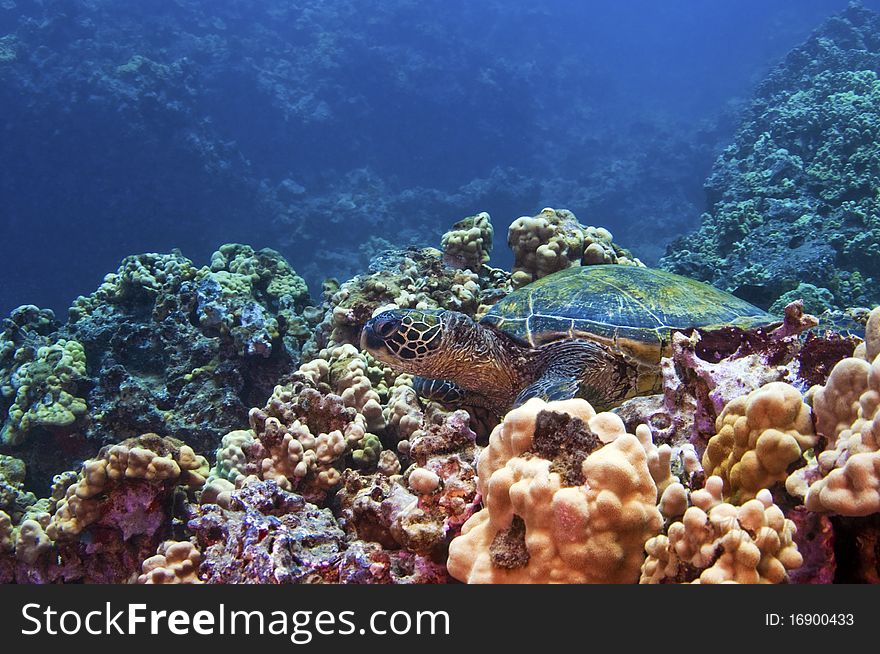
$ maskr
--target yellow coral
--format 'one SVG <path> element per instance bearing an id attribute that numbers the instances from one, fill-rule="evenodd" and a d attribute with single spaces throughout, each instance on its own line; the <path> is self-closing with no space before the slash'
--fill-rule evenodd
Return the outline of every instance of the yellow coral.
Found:
<path id="1" fill-rule="evenodd" d="M 716 475 L 723 479 L 726 491 L 735 502 L 751 499 L 761 490 L 786 479 L 788 466 L 797 461 L 805 450 L 814 446 L 816 441 L 812 426 L 810 410 L 796 388 L 781 382 L 773 382 L 729 402 L 716 420 L 717 434 L 710 439 L 703 457 L 703 465 L 707 474 Z"/>
<path id="2" fill-rule="evenodd" d="M 145 584 L 204 584 L 198 577 L 198 572 L 202 556 L 198 549 L 191 543 L 187 541 L 180 542 L 172 541 L 166 541 L 160 545 L 156 555 L 145 560 L 142 565 L 142 573 L 138 578 L 138 583 Z"/>
<path id="3" fill-rule="evenodd" d="M 504 422 L 494 429 L 478 466 L 479 486 L 486 508 L 474 515 L 463 526 L 462 535 L 451 542 L 447 567 L 452 577 L 473 583 L 621 583 L 637 581 L 645 541 L 659 530 L 663 519 L 655 507 L 657 489 L 649 471 L 646 452 L 638 438 L 627 433 L 620 419 L 611 414 L 597 414 L 583 399 L 547 403 L 534 398 L 506 415 Z M 568 443 L 557 452 L 564 462 L 545 458 L 533 451 L 540 412 L 564 415 L 567 439 L 584 439 L 580 445 Z M 572 461 L 570 448 L 589 443 L 590 447 Z"/>
<path id="4" fill-rule="evenodd" d="M 86 401 L 77 395 L 79 382 L 86 378 L 86 360 L 84 348 L 78 341 L 59 339 L 56 343 L 38 348 L 33 359 L 22 364 L 12 375 L 12 390 L 15 394 L 13 402 L 8 411 L 8 418 L 0 436 L 0 440 L 12 445 L 19 445 L 27 439 L 31 430 L 38 427 L 68 427 L 87 411 Z"/>
<path id="5" fill-rule="evenodd" d="M 35 519 L 30 518 L 24 520 L 16 527 L 15 542 L 15 553 L 17 559 L 31 565 L 44 553 L 52 549 L 53 544 L 46 532 L 42 523 Z M 44 514 L 47 519 L 48 514 Z"/>
<path id="6" fill-rule="evenodd" d="M 46 526 L 46 533 L 51 540 L 56 541 L 60 538 L 76 536 L 86 527 L 100 518 L 103 502 L 100 497 L 111 484 L 121 483 L 129 479 L 141 479 L 158 484 L 168 481 L 194 489 L 201 488 L 208 474 L 209 466 L 206 458 L 195 454 L 191 448 L 171 439 L 165 439 L 153 434 L 146 434 L 141 437 L 103 448 L 95 459 L 85 461 L 75 482 L 67 487 L 64 497 L 58 500 L 55 512 Z"/>

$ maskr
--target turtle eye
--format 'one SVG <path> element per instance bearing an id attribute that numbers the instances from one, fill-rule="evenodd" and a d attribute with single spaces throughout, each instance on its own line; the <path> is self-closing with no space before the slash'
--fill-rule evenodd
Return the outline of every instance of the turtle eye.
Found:
<path id="1" fill-rule="evenodd" d="M 399 319 L 380 318 L 376 320 L 372 326 L 373 331 L 380 337 L 384 339 L 389 338 L 399 331 L 401 324 Z"/>

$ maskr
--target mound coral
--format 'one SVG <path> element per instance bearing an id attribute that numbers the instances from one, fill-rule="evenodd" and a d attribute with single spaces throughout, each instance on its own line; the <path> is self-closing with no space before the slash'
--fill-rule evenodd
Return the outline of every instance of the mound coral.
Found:
<path id="1" fill-rule="evenodd" d="M 83 386 L 87 377 L 84 347 L 79 342 L 61 338 L 54 342 L 38 347 L 35 351 L 23 347 L 16 351 L 15 357 L 19 365 L 10 377 L 11 389 L 14 394 L 13 402 L 8 411 L 8 416 L 0 434 L 0 440 L 10 445 L 21 445 L 33 430 L 68 427 L 85 414 L 87 409 Z"/>
<path id="2" fill-rule="evenodd" d="M 320 501 L 324 494 L 339 483 L 345 456 L 357 445 L 362 444 L 367 433 L 365 418 L 355 410 L 345 406 L 339 395 L 323 395 L 314 389 L 304 388 L 298 393 L 279 385 L 263 410 L 255 409 L 250 412 L 251 427 L 254 433 L 254 441 L 249 453 L 252 463 L 246 470 L 252 469 L 263 479 L 273 479 L 285 490 L 295 489 L 309 498 Z"/>
<path id="3" fill-rule="evenodd" d="M 758 492 L 755 497 L 738 506 L 722 500 L 723 479 L 713 475 L 707 479 L 705 488 L 690 493 L 690 505 L 679 521 L 672 522 L 664 534 L 653 537 L 644 545 L 648 555 L 642 568 L 640 583 L 692 582 L 697 583 L 781 583 L 788 580 L 788 571 L 799 568 L 803 560 L 792 539 L 796 531 L 794 523 L 784 517 L 782 510 L 774 504 L 770 492 L 765 489 Z"/>
<path id="4" fill-rule="evenodd" d="M 523 216 L 512 222 L 508 232 L 508 244 L 514 252 L 515 259 L 511 281 L 514 288 L 518 288 L 550 274 L 573 266 L 615 263 L 637 265 L 643 265 L 629 253 L 613 243 L 611 233 L 603 228 L 585 227 L 579 223 L 574 214 L 564 209 L 545 208 L 538 215 L 531 217 Z"/>
<path id="5" fill-rule="evenodd" d="M 207 461 L 178 440 L 148 434 L 103 448 L 98 456 L 85 462 L 79 474 L 66 474 L 57 476 L 52 497 L 36 501 L 13 529 L 14 563 L 7 561 L 6 570 L 0 565 L 0 578 L 22 582 L 58 582 L 119 583 L 135 578 L 141 570 L 141 562 L 156 553 L 158 545 L 169 535 L 173 504 L 178 491 L 186 494 L 202 487 L 208 472 Z"/>
<path id="6" fill-rule="evenodd" d="M 345 530 L 360 539 L 378 542 L 384 547 L 392 549 L 402 548 L 417 554 L 442 558 L 451 539 L 458 534 L 462 523 L 472 515 L 477 501 L 476 472 L 474 468 L 475 436 L 468 426 L 469 418 L 465 411 L 457 411 L 446 416 L 442 424 L 428 424 L 413 434 L 407 442 L 408 452 L 414 463 L 402 476 L 381 473 L 365 475 L 349 470 L 344 473 L 343 484 L 336 497 L 336 504 L 341 507 L 340 522 Z"/>
<path id="7" fill-rule="evenodd" d="M 380 366 L 349 344 L 328 350 L 326 358 L 315 359 L 301 366 L 290 385 L 277 387 L 264 407 L 251 409 L 249 416 L 250 430 L 234 430 L 225 436 L 218 451 L 214 475 L 239 486 L 248 475 L 275 480 L 281 488 L 304 494 L 309 501 L 321 503 L 328 492 L 341 482 L 341 471 L 349 464 L 372 470 L 381 463 L 387 469 L 399 468 L 394 452 L 385 450 L 379 435 L 386 431 L 386 414 L 390 409 L 381 402 L 388 396 L 388 384 L 394 381 L 387 368 Z"/>
<path id="8" fill-rule="evenodd" d="M 483 212 L 474 216 L 467 217 L 455 223 L 452 228 L 443 235 L 441 242 L 443 253 L 444 262 L 451 267 L 464 270 L 465 269 L 480 273 L 483 265 L 488 263 L 492 249 L 493 229 L 488 212 Z"/>
<path id="9" fill-rule="evenodd" d="M 623 583 L 636 581 L 643 561 L 645 541 L 661 529 L 662 519 L 656 507 L 657 487 L 649 471 L 647 454 L 638 437 L 626 433 L 622 421 L 611 413 L 598 414 L 583 400 L 547 403 L 534 399 L 507 414 L 503 423 L 494 430 L 478 464 L 479 488 L 486 507 L 464 523 L 461 536 L 451 541 L 448 564 L 450 575 L 470 583 L 491 582 Z"/>
<path id="10" fill-rule="evenodd" d="M 198 576 L 198 572 L 201 561 L 201 553 L 189 541 L 166 541 L 160 545 L 156 555 L 143 562 L 142 573 L 138 578 L 138 583 L 147 584 L 198 584 L 203 583 Z"/>
<path id="11" fill-rule="evenodd" d="M 24 463 L 16 458 L 0 454 L 0 509 L 14 519 L 18 519 L 28 508 L 36 502 L 36 498 L 33 493 L 29 492 L 24 489 L 26 470 Z"/>
<path id="12" fill-rule="evenodd" d="M 191 448 L 176 441 L 148 433 L 142 437 L 104 448 L 97 458 L 85 462 L 76 483 L 69 486 L 65 496 L 59 503 L 46 530 L 51 540 L 72 539 L 92 524 L 106 520 L 122 533 L 122 540 L 127 541 L 135 534 L 148 533 L 156 526 L 147 523 L 161 517 L 161 512 L 152 517 L 149 510 L 133 511 L 123 502 L 109 501 L 107 497 L 117 488 L 128 485 L 137 488 L 144 488 L 144 484 L 138 485 L 136 480 L 143 480 L 149 487 L 148 494 L 158 495 L 169 487 L 181 486 L 197 489 L 204 485 L 209 467 L 206 458 L 195 454 Z M 139 503 L 142 508 L 152 506 L 154 501 Z"/>
<path id="13" fill-rule="evenodd" d="M 756 497 L 758 492 L 786 479 L 789 466 L 801 459 L 802 453 L 816 444 L 810 409 L 804 402 L 799 391 L 790 385 L 774 381 L 744 396 L 737 397 L 726 405 L 716 422 L 717 434 L 710 439 L 703 455 L 703 466 L 707 474 L 716 476 L 723 481 L 725 494 L 730 502 L 738 504 Z"/>
<path id="14" fill-rule="evenodd" d="M 815 512 L 828 512 L 846 516 L 866 516 L 880 511 L 880 356 L 871 362 L 851 356 L 839 362 L 833 369 L 825 385 L 812 390 L 812 404 L 816 419 L 816 432 L 827 440 L 828 446 L 818 453 L 810 464 L 792 474 L 786 482 L 786 487 L 792 494 L 803 497 L 808 510 Z M 871 312 L 872 329 L 867 331 L 866 352 L 875 353 L 880 345 L 880 340 L 873 326 L 880 317 L 880 307 Z"/>

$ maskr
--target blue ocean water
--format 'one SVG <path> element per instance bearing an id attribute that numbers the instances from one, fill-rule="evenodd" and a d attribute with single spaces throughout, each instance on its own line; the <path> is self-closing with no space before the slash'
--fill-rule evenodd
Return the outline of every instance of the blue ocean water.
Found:
<path id="1" fill-rule="evenodd" d="M 707 201 L 703 185 L 718 154 L 732 140 L 739 114 L 757 84 L 778 61 L 830 15 L 847 7 L 847 0 L 673 0 L 490 2 L 390 0 L 380 3 L 340 1 L 194 0 L 123 2 L 119 0 L 0 0 L 0 316 L 22 303 L 51 308 L 62 316 L 76 295 L 87 294 L 128 254 L 177 248 L 200 265 L 223 243 L 238 242 L 281 250 L 317 296 L 324 276 L 345 278 L 366 268 L 370 255 L 385 244 L 436 244 L 442 231 L 461 217 L 488 210 L 501 233 L 514 218 L 551 206 L 573 210 L 583 224 L 605 227 L 646 262 L 656 262 L 670 240 L 697 226 Z M 509 255 L 501 244 L 492 263 L 509 268 Z M 863 6 L 880 11 L 880 0 L 865 0 Z"/>

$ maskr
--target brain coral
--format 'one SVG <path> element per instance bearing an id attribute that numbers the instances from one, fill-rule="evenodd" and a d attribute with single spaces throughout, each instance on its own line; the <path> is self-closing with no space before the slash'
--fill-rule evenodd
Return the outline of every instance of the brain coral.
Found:
<path id="1" fill-rule="evenodd" d="M 644 556 L 644 543 L 662 527 L 662 518 L 656 507 L 657 488 L 649 469 L 647 452 L 638 437 L 626 433 L 622 421 L 611 413 L 598 414 L 583 400 L 546 403 L 536 398 L 507 414 L 503 423 L 492 432 L 488 448 L 483 451 L 478 462 L 479 487 L 486 507 L 463 524 L 462 535 L 451 542 L 447 567 L 454 578 L 473 583 L 631 583 L 637 581 Z"/>

